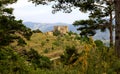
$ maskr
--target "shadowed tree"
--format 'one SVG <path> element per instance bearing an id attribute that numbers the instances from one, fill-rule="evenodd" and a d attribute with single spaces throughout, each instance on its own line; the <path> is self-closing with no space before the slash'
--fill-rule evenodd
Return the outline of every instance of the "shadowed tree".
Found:
<path id="1" fill-rule="evenodd" d="M 15 20 L 15 18 L 12 14 L 13 10 L 12 8 L 7 8 L 5 7 L 9 4 L 11 4 L 17 1 L 18 0 L 0 0 L 0 46 L 9 45 L 9 43 L 13 42 L 14 39 L 18 39 L 21 37 L 16 35 L 18 34 L 15 33 L 18 33 L 24 36 L 25 38 L 30 39 L 30 37 L 32 34 L 31 30 L 30 29 L 25 27 L 22 23 L 22 20 Z"/>
<path id="2" fill-rule="evenodd" d="M 80 30 L 81 31 L 80 34 L 82 37 L 86 36 L 84 37 L 93 36 L 96 34 L 95 29 L 97 29 L 95 23 L 95 21 L 91 20 L 79 20 L 81 21 L 76 21 L 72 24 L 75 26 L 81 26 L 76 30 Z"/>
<path id="3" fill-rule="evenodd" d="M 26 39 L 30 39 L 30 37 L 32 34 L 31 30 L 30 29 L 25 27 L 22 23 L 22 20 L 15 20 L 15 18 L 12 13 L 13 11 L 13 9 L 11 8 L 7 8 L 7 5 L 11 4 L 16 2 L 18 0 L 0 0 L 0 74 L 28 74 L 30 70 L 29 69 L 30 67 L 25 63 L 26 59 L 22 56 L 19 54 L 17 53 L 20 51 L 15 51 L 15 47 L 11 47 L 9 44 L 14 41 L 18 41 L 18 45 L 24 45 L 25 43 L 23 39 L 23 35 Z"/>
<path id="4" fill-rule="evenodd" d="M 110 34 L 109 38 L 110 36 L 110 46 L 113 46 L 113 34 L 114 24 L 113 26 L 114 22 L 113 24 L 114 16 L 113 18 L 114 14 L 113 15 L 114 11 L 114 7 L 113 4 L 110 3 L 113 1 L 108 2 L 110 1 L 106 2 L 102 2 L 102 5 L 101 3 L 97 3 L 97 7 L 95 4 L 94 8 L 95 7 L 94 9 L 90 11 L 89 18 L 88 20 L 84 20 L 76 21 L 72 24 L 76 26 L 77 26 L 81 25 L 79 29 L 80 31 L 81 29 L 81 33 L 86 34 L 86 33 L 91 34 L 89 33 L 94 32 L 93 36 L 94 34 L 95 36 L 95 30 L 101 29 L 100 30 L 103 32 L 107 30 L 105 29 L 108 29 Z M 83 30 L 87 32 L 85 33 L 83 33 Z M 87 25 L 89 27 L 84 27 Z"/>

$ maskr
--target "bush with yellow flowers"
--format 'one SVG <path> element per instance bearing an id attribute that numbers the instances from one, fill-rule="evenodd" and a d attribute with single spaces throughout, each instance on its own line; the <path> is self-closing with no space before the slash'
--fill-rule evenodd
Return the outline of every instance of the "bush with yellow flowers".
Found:
<path id="1" fill-rule="evenodd" d="M 68 69 L 72 68 L 76 69 L 78 74 L 112 74 L 116 73 L 114 74 L 118 73 L 116 72 L 119 71 L 120 67 L 120 61 L 117 57 L 115 53 L 114 48 L 111 48 L 104 45 L 100 46 L 99 46 L 94 42 L 92 38 L 89 38 L 89 42 L 85 43 L 87 42 L 83 42 L 81 46 L 83 46 L 82 50 L 81 48 L 82 51 L 78 53 L 77 51 L 79 50 L 74 47 L 76 46 L 66 47 L 66 51 L 64 53 L 61 57 L 61 60 L 64 65 L 68 67 L 70 68 Z"/>

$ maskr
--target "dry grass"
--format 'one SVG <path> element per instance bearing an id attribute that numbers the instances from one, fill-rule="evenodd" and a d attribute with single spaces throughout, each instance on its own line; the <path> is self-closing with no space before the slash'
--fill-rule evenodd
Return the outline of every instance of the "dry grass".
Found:
<path id="1" fill-rule="evenodd" d="M 38 51 L 38 53 L 46 56 L 51 58 L 54 57 L 60 56 L 62 53 L 63 55 L 63 53 L 66 48 L 66 46 L 70 46 L 68 47 L 74 46 L 79 50 L 83 49 L 82 48 L 82 46 L 79 40 L 73 40 L 75 39 L 70 36 L 67 35 L 65 36 L 60 37 L 62 36 L 51 36 L 46 34 L 40 33 L 35 33 L 31 36 L 31 40 L 30 41 L 26 41 L 27 43 L 28 44 L 24 47 L 29 50 L 31 48 L 36 49 L 34 50 Z"/>

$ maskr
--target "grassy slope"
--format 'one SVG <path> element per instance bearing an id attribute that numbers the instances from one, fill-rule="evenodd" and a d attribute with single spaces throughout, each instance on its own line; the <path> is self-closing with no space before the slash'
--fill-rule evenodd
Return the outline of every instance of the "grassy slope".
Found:
<path id="1" fill-rule="evenodd" d="M 40 33 L 34 33 L 32 36 L 30 41 L 27 41 L 27 46 L 26 47 L 27 49 L 32 48 L 38 51 L 38 53 L 42 54 L 51 58 L 52 57 L 56 57 L 63 53 L 67 45 L 68 46 L 74 46 L 78 49 L 80 49 L 78 50 L 82 49 L 82 42 L 81 44 L 79 40 L 75 40 L 74 37 L 72 37 L 68 35 L 62 36 L 64 37 L 58 36 L 52 36 Z"/>

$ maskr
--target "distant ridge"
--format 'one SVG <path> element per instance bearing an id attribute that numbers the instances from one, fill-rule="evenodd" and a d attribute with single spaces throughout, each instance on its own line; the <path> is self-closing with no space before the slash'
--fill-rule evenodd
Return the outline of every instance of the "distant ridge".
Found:
<path id="1" fill-rule="evenodd" d="M 22 24 L 26 24 L 24 25 L 30 28 L 33 30 L 39 29 L 43 32 L 47 32 L 53 30 L 53 27 L 56 26 L 61 26 L 59 25 L 64 26 L 68 26 L 70 32 L 71 31 L 72 31 L 76 33 L 79 33 L 79 31 L 77 31 L 77 27 L 75 27 L 71 24 L 61 23 L 41 23 L 29 22 L 25 22 Z"/>
<path id="2" fill-rule="evenodd" d="M 79 34 L 80 32 L 81 31 L 77 31 L 77 27 L 73 26 L 72 24 L 60 23 L 43 23 L 29 22 L 25 22 L 22 24 L 26 24 L 24 25 L 26 26 L 33 30 L 39 29 L 43 32 L 47 32 L 53 30 L 53 27 L 56 26 L 61 25 L 68 26 L 69 31 L 71 31 Z M 108 42 L 109 38 L 109 32 L 107 29 L 106 32 L 101 32 L 98 30 L 96 34 L 93 38 L 96 40 L 97 39 L 103 40 L 107 40 Z M 114 36 L 115 38 L 115 35 Z"/>

